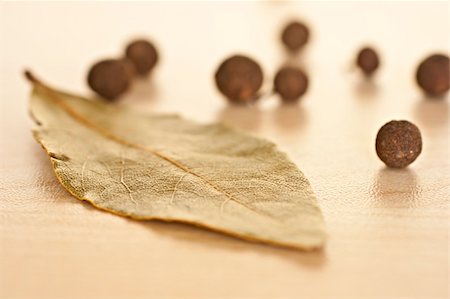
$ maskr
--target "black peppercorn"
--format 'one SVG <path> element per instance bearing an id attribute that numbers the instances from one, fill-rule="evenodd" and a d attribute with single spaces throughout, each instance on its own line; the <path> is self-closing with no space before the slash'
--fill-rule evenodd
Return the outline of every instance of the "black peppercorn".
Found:
<path id="1" fill-rule="evenodd" d="M 309 38 L 309 31 L 308 27 L 304 24 L 300 22 L 290 22 L 285 28 L 282 33 L 281 38 L 283 43 L 287 48 L 288 50 L 293 51 L 297 51 L 303 47 L 307 42 Z"/>
<path id="2" fill-rule="evenodd" d="M 151 70 L 156 64 L 158 60 L 158 56 L 157 51 L 153 44 L 146 40 L 137 40 L 130 43 L 126 48 L 125 53 L 127 58 L 131 60 L 134 64 L 139 75 L 144 76 L 149 74 Z"/>
<path id="3" fill-rule="evenodd" d="M 435 54 L 428 57 L 420 63 L 416 73 L 416 79 L 419 86 L 428 94 L 432 96 L 439 96 L 447 92 L 450 88 L 450 74 L 449 76 L 450 69 L 449 56 L 439 54 Z"/>
<path id="4" fill-rule="evenodd" d="M 126 91 L 130 84 L 131 78 L 126 66 L 121 60 L 109 59 L 108 60 L 104 60 L 97 63 L 92 66 L 88 74 L 87 82 L 91 89 L 101 96 L 110 100 L 114 100 Z"/>
<path id="5" fill-rule="evenodd" d="M 263 79 L 263 75 L 262 70 L 258 63 L 248 57 L 240 55 L 235 55 L 225 60 L 219 67 L 215 74 L 215 80 L 218 88 L 231 102 L 238 103 L 245 103 L 253 101 L 257 99 L 257 93 L 262 85 Z"/>
<path id="6" fill-rule="evenodd" d="M 378 55 L 374 49 L 369 47 L 365 47 L 359 51 L 356 62 L 357 66 L 361 69 L 364 74 L 368 76 L 372 75 L 377 69 L 378 68 L 380 63 Z"/>
<path id="7" fill-rule="evenodd" d="M 388 167 L 397 168 L 402 168 L 407 166 L 413 162 L 420 155 L 422 148 L 422 141 L 421 134 L 417 126 L 407 121 L 401 120 L 403 121 L 391 121 L 382 126 L 377 135 L 376 140 L 376 152 L 379 157 Z"/>
<path id="8" fill-rule="evenodd" d="M 306 91 L 308 87 L 308 79 L 305 73 L 301 70 L 297 68 L 293 67 L 282 67 L 277 73 L 274 80 L 274 89 L 276 93 L 278 93 L 285 102 L 292 102 L 298 100 Z"/>

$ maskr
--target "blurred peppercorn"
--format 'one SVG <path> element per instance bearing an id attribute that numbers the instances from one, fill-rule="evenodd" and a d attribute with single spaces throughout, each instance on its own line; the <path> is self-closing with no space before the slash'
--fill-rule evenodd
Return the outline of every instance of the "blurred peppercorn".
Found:
<path id="1" fill-rule="evenodd" d="M 308 79 L 305 73 L 301 69 L 293 67 L 282 67 L 277 73 L 274 79 L 274 89 L 276 93 L 278 93 L 285 102 L 293 102 L 299 99 L 307 91 L 308 85 Z"/>
<path id="2" fill-rule="evenodd" d="M 380 62 L 378 55 L 374 49 L 369 47 L 364 47 L 366 48 L 361 49 L 358 54 L 357 56 L 356 63 L 365 75 L 369 76 L 371 75 L 378 69 Z"/>
<path id="3" fill-rule="evenodd" d="M 281 40 L 288 50 L 293 51 L 297 51 L 301 49 L 307 42 L 310 34 L 307 26 L 300 22 L 296 21 L 288 24 L 284 29 L 281 36 Z"/>
<path id="4" fill-rule="evenodd" d="M 258 63 L 252 59 L 248 57 L 240 55 L 235 55 L 225 60 L 219 67 L 215 74 L 215 80 L 218 88 L 231 102 L 238 103 L 247 103 L 256 100 L 258 91 L 262 85 L 263 79 L 263 75 L 262 70 Z"/>
<path id="5" fill-rule="evenodd" d="M 87 82 L 91 89 L 104 98 L 111 100 L 115 99 L 125 92 L 129 87 L 131 78 L 130 76 L 130 72 L 124 62 L 120 60 L 108 59 L 96 63 L 91 68 L 88 74 Z"/>
<path id="6" fill-rule="evenodd" d="M 428 94 L 432 96 L 439 96 L 447 92 L 450 88 L 450 80 L 449 71 L 450 73 L 449 57 L 445 55 L 439 54 L 435 54 L 428 57 L 420 63 L 417 69 L 416 75 L 416 79 L 419 86 Z"/>
<path id="7" fill-rule="evenodd" d="M 152 69 L 156 64 L 158 60 L 158 54 L 156 49 L 153 44 L 146 40 L 136 40 L 132 42 L 127 46 L 125 51 L 126 57 L 132 61 L 136 68 L 138 74 L 142 76 L 148 75 Z"/>

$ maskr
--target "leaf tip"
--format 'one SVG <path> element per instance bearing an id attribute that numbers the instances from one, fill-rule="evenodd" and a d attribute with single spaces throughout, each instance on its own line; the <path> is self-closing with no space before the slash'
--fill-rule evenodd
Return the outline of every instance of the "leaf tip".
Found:
<path id="1" fill-rule="evenodd" d="M 30 70 L 26 69 L 25 69 L 23 73 L 26 79 L 29 81 L 33 82 L 35 80 L 34 76 L 31 72 Z"/>
<path id="2" fill-rule="evenodd" d="M 26 69 L 25 69 L 23 73 L 25 77 L 30 83 L 34 84 L 38 84 L 42 85 L 39 79 L 36 78 L 30 70 Z"/>

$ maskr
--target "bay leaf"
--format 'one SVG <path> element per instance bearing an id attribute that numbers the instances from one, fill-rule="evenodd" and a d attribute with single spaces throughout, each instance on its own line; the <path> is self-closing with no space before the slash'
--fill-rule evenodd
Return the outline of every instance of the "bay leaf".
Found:
<path id="1" fill-rule="evenodd" d="M 325 227 L 322 215 L 309 182 L 298 168 L 271 142 L 236 131 L 221 124 L 203 125 L 171 115 L 147 115 L 98 100 L 88 99 L 57 90 L 43 83 L 27 72 L 27 77 L 33 86 L 30 104 L 30 112 L 37 125 L 33 130 L 34 136 L 48 154 L 56 176 L 64 187 L 77 198 L 89 202 L 96 207 L 116 214 L 142 220 L 154 219 L 188 223 L 248 240 L 307 250 L 323 247 L 325 240 Z"/>

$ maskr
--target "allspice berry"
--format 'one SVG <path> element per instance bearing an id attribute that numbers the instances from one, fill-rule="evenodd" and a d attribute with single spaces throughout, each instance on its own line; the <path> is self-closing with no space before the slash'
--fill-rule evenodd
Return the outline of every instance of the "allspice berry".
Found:
<path id="1" fill-rule="evenodd" d="M 432 96 L 438 96 L 442 95 L 447 92 L 450 88 L 450 75 L 449 77 L 450 68 L 449 57 L 445 55 L 439 54 L 435 54 L 428 57 L 420 63 L 416 73 L 416 79 L 419 86 L 428 94 Z"/>
<path id="2" fill-rule="evenodd" d="M 310 33 L 308 28 L 305 24 L 295 21 L 288 24 L 283 31 L 281 37 L 283 43 L 287 48 L 288 50 L 293 51 L 297 51 L 301 49 L 307 42 L 309 38 Z"/>
<path id="3" fill-rule="evenodd" d="M 420 155 L 422 148 L 422 141 L 421 134 L 417 126 L 407 121 L 403 120 L 401 121 L 391 121 L 382 126 L 377 135 L 376 140 L 376 151 L 378 156 L 388 167 L 397 168 L 404 168 L 413 162 Z"/>
<path id="4" fill-rule="evenodd" d="M 130 43 L 126 48 L 125 53 L 126 57 L 132 61 L 136 68 L 137 72 L 140 76 L 145 76 L 149 74 L 152 69 L 156 64 L 158 60 L 158 54 L 156 49 L 153 44 L 146 40 L 140 39 L 141 40 L 136 40 Z"/>
<path id="5" fill-rule="evenodd" d="M 374 49 L 369 47 L 364 47 L 366 48 L 361 49 L 358 54 L 357 56 L 356 63 L 357 65 L 365 75 L 369 76 L 371 75 L 378 69 L 380 62 L 378 55 Z"/>
<path id="6" fill-rule="evenodd" d="M 216 84 L 221 93 L 225 95 L 231 102 L 238 103 L 246 103 L 254 101 L 257 99 L 257 91 L 261 88 L 263 81 L 263 73 L 261 68 L 257 62 L 248 57 L 240 55 L 236 55 L 227 59 L 222 63 L 220 65 L 215 74 L 215 78 Z"/>
<path id="7" fill-rule="evenodd" d="M 301 69 L 293 67 L 282 67 L 277 73 L 274 80 L 274 89 L 276 93 L 278 93 L 285 102 L 293 102 L 298 100 L 307 91 L 308 85 L 308 79 L 305 73 Z"/>
<path id="8" fill-rule="evenodd" d="M 115 99 L 124 93 L 129 87 L 131 79 L 126 66 L 121 60 L 107 59 L 96 63 L 91 68 L 88 74 L 87 82 L 91 89 L 104 98 L 111 100 Z"/>

